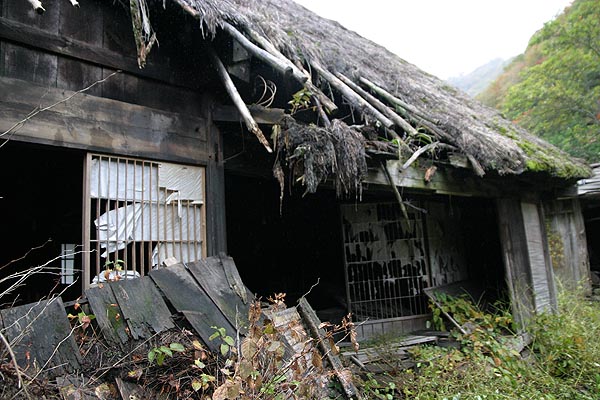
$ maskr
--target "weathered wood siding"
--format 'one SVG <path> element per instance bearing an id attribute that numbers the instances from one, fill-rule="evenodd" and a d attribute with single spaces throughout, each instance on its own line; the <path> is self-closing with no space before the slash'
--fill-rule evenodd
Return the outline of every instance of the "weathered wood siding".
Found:
<path id="1" fill-rule="evenodd" d="M 167 45 L 153 50 L 146 68 L 141 70 L 137 67 L 135 45 L 128 13 L 118 3 L 96 0 L 81 2 L 81 8 L 74 8 L 68 1 L 48 0 L 43 3 L 47 11 L 42 15 L 35 14 L 27 1 L 3 1 L 0 6 L 0 72 L 1 80 L 2 132 L 23 118 L 36 106 L 46 106 L 90 85 L 120 69 L 123 71 L 70 100 L 62 107 L 38 115 L 12 136 L 11 140 L 21 140 L 121 154 L 200 164 L 207 164 L 207 124 L 202 115 L 202 96 L 199 81 L 187 78 L 181 71 L 197 71 L 197 52 L 192 50 L 183 57 L 176 54 L 176 47 Z M 16 80 L 24 81 L 20 86 Z"/>
<path id="2" fill-rule="evenodd" d="M 524 327 L 535 312 L 550 311 L 556 308 L 556 295 L 553 276 L 546 238 L 546 234 L 542 216 L 540 212 L 541 207 L 535 203 L 524 202 L 514 199 L 498 199 L 497 204 L 498 219 L 507 283 L 511 296 L 514 318 Z"/>
<path id="3" fill-rule="evenodd" d="M 545 211 L 550 251 L 554 271 L 558 284 L 570 289 L 575 289 L 579 284 L 587 291 L 591 291 L 590 282 L 590 269 L 585 228 L 582 212 L 579 199 L 568 199 L 545 202 Z"/>

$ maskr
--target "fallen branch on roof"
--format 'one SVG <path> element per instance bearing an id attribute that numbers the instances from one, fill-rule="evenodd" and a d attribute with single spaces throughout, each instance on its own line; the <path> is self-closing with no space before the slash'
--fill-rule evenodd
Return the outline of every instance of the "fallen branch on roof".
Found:
<path id="1" fill-rule="evenodd" d="M 412 230 L 411 224 L 411 220 L 409 218 L 405 203 L 400 193 L 397 188 L 396 184 L 393 179 L 384 161 L 380 161 L 380 165 L 387 179 L 389 184 L 392 189 L 400 208 L 404 218 L 405 218 L 408 228 L 408 230 Z"/>
<path id="2" fill-rule="evenodd" d="M 345 97 L 350 104 L 358 109 L 363 113 L 371 116 L 386 128 L 391 128 L 394 124 L 390 119 L 385 116 L 342 81 L 315 61 L 310 63 L 320 76 L 328 82 Z"/>
<path id="3" fill-rule="evenodd" d="M 441 139 L 449 141 L 452 140 L 452 136 L 442 130 L 436 126 L 436 121 L 432 121 L 422 112 L 413 106 L 394 96 L 382 88 L 378 86 L 364 77 L 359 77 L 360 82 L 396 108 L 405 117 L 415 124 L 421 125 Z"/>
<path id="4" fill-rule="evenodd" d="M 286 62 L 254 44 L 245 36 L 233 26 L 228 23 L 223 23 L 223 29 L 242 45 L 246 50 L 259 59 L 285 75 L 290 75 L 299 82 L 304 84 L 309 78 L 305 75 L 296 67 L 290 62 Z"/>
<path id="5" fill-rule="evenodd" d="M 42 4 L 40 0 L 28 0 L 29 2 L 32 6 L 35 11 L 39 14 L 43 14 L 45 11 L 45 9 Z"/>
<path id="6" fill-rule="evenodd" d="M 466 154 L 467 157 L 473 169 L 477 176 L 482 177 L 486 174 L 483 168 L 480 163 L 476 160 L 474 156 L 470 154 Z"/>
<path id="7" fill-rule="evenodd" d="M 264 51 L 274 57 L 282 63 L 281 67 L 274 67 L 284 73 L 291 71 L 293 77 L 297 80 L 318 99 L 324 108 L 330 113 L 334 113 L 338 108 L 333 101 L 311 82 L 310 77 L 310 73 L 300 68 L 282 54 L 269 40 L 250 28 L 246 27 L 245 30 L 252 40 L 262 47 L 262 49 L 251 42 L 241 33 L 236 28 L 229 24 L 225 24 L 224 29 L 240 42 L 248 51 L 269 64 L 269 61 L 265 58 L 261 58 L 261 56 L 268 57 L 262 52 Z M 275 64 L 275 59 L 271 61 Z"/>
<path id="8" fill-rule="evenodd" d="M 418 135 L 416 129 L 405 120 L 397 114 L 389 107 L 359 86 L 350 79 L 341 73 L 337 73 L 338 78 L 356 92 L 360 95 L 374 107 L 385 115 L 394 122 L 394 124 L 404 130 L 408 134 L 412 136 Z M 396 133 L 396 138 L 400 140 L 400 138 Z"/>
<path id="9" fill-rule="evenodd" d="M 247 106 L 239 93 L 221 60 L 217 55 L 212 47 L 208 47 L 209 56 L 217 71 L 226 90 L 234 104 L 240 113 L 245 123 L 248 130 L 254 134 L 269 153 L 273 153 L 269 143 L 251 114 Z"/>

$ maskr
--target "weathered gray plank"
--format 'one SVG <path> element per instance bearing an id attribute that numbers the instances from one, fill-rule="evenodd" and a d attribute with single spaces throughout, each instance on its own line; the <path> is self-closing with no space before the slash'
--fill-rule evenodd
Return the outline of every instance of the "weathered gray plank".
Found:
<path id="1" fill-rule="evenodd" d="M 245 304 L 242 300 L 233 290 L 228 283 L 223 266 L 218 257 L 210 257 L 204 260 L 201 260 L 188 264 L 188 269 L 200 285 L 232 325 L 239 328 L 242 333 L 247 332 L 247 324 L 249 309 L 249 304 Z M 244 291 L 247 288 L 243 287 Z"/>
<path id="2" fill-rule="evenodd" d="M 126 329 L 127 328 L 122 311 L 117 302 L 113 293 L 108 284 L 103 284 L 99 286 L 88 288 L 85 293 L 92 311 L 96 317 L 96 321 L 101 330 L 103 336 L 106 340 L 115 345 L 120 345 L 127 342 L 130 339 Z"/>
<path id="3" fill-rule="evenodd" d="M 192 326 L 197 332 L 208 347 L 212 350 L 217 351 L 220 343 L 216 340 L 211 341 L 207 339 L 216 331 L 211 327 L 225 328 L 228 335 L 235 336 L 235 329 L 229 322 L 218 308 L 200 286 L 195 282 L 193 277 L 182 264 L 177 264 L 172 266 L 151 271 L 149 275 L 164 294 L 176 310 L 183 313 Z"/>
<path id="4" fill-rule="evenodd" d="M 239 296 L 244 304 L 246 304 L 253 299 L 253 295 L 250 291 L 244 284 L 242 280 L 238 270 L 232 257 L 228 256 L 222 252 L 219 257 L 221 261 L 222 266 L 230 288 Z"/>
<path id="5" fill-rule="evenodd" d="M 312 307 L 303 296 L 299 301 L 298 310 L 308 326 L 311 333 L 312 337 L 316 339 L 322 351 L 330 363 L 347 396 L 351 398 L 358 395 L 358 391 L 351 379 L 351 374 L 347 373 L 339 358 L 334 352 L 328 340 L 325 339 L 325 332 L 320 326 L 321 322 Z"/>
<path id="6" fill-rule="evenodd" d="M 77 370 L 80 366 L 80 354 L 71 331 L 71 327 L 67 319 L 63 303 L 59 297 L 46 301 L 0 310 L 0 314 L 4 323 L 4 332 L 6 337 L 10 341 L 18 363 L 21 368 L 27 368 L 31 371 L 42 369 L 47 377 L 54 377 Z"/>
<path id="7" fill-rule="evenodd" d="M 126 103 L 83 94 L 78 94 L 70 100 L 37 115 L 14 132 L 13 139 L 78 148 L 178 161 L 196 163 L 207 159 L 205 122 L 201 118 L 157 110 Z M 22 81 L 8 78 L 0 78 L 0 132 L 4 132 L 41 104 L 47 106 L 71 96 L 73 92 L 56 89 L 50 89 Z"/>
<path id="8" fill-rule="evenodd" d="M 526 235 L 519 201 L 514 199 L 499 199 L 496 203 L 497 207 L 498 221 L 501 245 L 507 284 L 511 297 L 511 304 L 515 320 L 523 329 L 531 318 L 534 307 L 533 293 L 531 287 L 531 273 L 529 265 Z"/>
<path id="9" fill-rule="evenodd" d="M 149 277 L 146 276 L 139 279 L 127 280 L 120 281 L 109 284 L 118 303 L 122 311 L 132 336 L 135 340 L 144 339 L 151 337 L 153 333 L 158 333 L 175 327 L 171 318 L 171 314 L 161 295 Z"/>

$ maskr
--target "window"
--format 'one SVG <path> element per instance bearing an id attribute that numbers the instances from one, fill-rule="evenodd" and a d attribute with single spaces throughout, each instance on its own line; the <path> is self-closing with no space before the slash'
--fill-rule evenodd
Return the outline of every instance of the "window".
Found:
<path id="1" fill-rule="evenodd" d="M 86 246 L 84 273 L 84 281 L 86 286 L 107 269 L 122 270 L 124 274 L 131 276 L 145 275 L 151 268 L 158 266 L 167 258 L 174 257 L 180 262 L 188 262 L 198 260 L 206 255 L 205 241 L 204 168 L 200 167 L 111 156 L 89 154 L 86 163 L 86 185 L 84 242 Z"/>
<path id="2" fill-rule="evenodd" d="M 75 244 L 61 244 L 61 284 L 70 284 L 74 283 L 75 277 L 75 267 L 74 269 L 75 261 Z"/>

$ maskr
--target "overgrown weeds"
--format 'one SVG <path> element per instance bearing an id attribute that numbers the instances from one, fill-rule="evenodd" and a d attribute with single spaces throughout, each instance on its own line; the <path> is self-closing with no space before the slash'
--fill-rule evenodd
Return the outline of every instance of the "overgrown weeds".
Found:
<path id="1" fill-rule="evenodd" d="M 365 383 L 365 398 L 474 400 L 489 399 L 600 399 L 600 305 L 585 298 L 582 292 L 564 291 L 559 298 L 559 314 L 541 314 L 531 324 L 529 331 L 533 341 L 522 357 L 511 344 L 509 332 L 512 328 L 512 321 L 506 311 L 501 309 L 491 313 L 482 311 L 464 298 L 448 298 L 443 304 L 453 309 L 453 314 L 460 324 L 469 323 L 472 329 L 466 334 L 452 333 L 460 343 L 460 348 L 445 348 L 434 346 L 423 346 L 413 349 L 412 355 L 417 363 L 415 368 L 403 371 L 392 371 L 385 376 L 369 376 Z"/>

